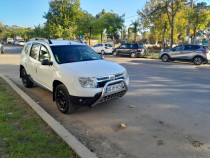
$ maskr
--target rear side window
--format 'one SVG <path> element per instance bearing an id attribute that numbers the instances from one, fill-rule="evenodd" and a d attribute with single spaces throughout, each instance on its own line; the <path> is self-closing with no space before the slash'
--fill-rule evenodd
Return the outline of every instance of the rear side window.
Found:
<path id="1" fill-rule="evenodd" d="M 202 46 L 205 48 L 203 49 L 210 50 L 210 47 L 208 46 Z"/>
<path id="2" fill-rule="evenodd" d="M 144 49 L 144 46 L 142 45 L 138 45 L 138 48 Z"/>
<path id="3" fill-rule="evenodd" d="M 32 45 L 32 47 L 30 53 L 30 57 L 35 58 L 33 59 L 37 59 L 39 53 L 40 47 L 40 45 L 39 44 L 36 44 Z"/>

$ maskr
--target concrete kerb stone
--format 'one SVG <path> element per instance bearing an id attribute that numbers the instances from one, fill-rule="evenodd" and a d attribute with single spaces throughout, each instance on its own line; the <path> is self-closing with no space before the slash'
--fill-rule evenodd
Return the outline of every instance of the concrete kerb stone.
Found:
<path id="1" fill-rule="evenodd" d="M 50 127 L 54 130 L 57 135 L 61 137 L 77 154 L 79 156 L 82 158 L 97 158 L 96 154 L 91 152 L 91 151 L 80 142 L 66 129 L 57 121 L 51 116 L 39 105 L 24 92 L 18 87 L 8 78 L 2 75 L 0 75 L 0 77 L 4 79 L 22 98 L 33 108 L 36 112 L 48 125 Z"/>

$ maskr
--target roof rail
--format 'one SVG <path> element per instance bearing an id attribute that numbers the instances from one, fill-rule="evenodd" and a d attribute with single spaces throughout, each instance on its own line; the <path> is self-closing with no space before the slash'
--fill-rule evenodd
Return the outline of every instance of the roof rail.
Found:
<path id="1" fill-rule="evenodd" d="M 31 41 L 43 41 L 49 44 L 52 44 L 52 41 L 50 39 L 44 38 L 32 38 L 28 40 Z"/>
<path id="2" fill-rule="evenodd" d="M 81 43 L 85 43 L 80 39 L 70 38 L 58 38 L 55 40 L 59 40 L 72 41 Z"/>

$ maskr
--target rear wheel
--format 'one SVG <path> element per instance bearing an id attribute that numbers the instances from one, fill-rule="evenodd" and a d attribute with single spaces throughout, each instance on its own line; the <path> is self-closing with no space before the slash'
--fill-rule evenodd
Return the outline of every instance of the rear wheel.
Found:
<path id="1" fill-rule="evenodd" d="M 193 63 L 196 65 L 201 65 L 203 62 L 203 58 L 198 56 L 193 59 Z"/>
<path id="2" fill-rule="evenodd" d="M 70 96 L 68 91 L 66 87 L 62 84 L 61 84 L 57 86 L 55 90 L 55 100 L 58 108 L 61 112 L 65 114 L 69 114 L 74 112 L 76 108 L 76 105 L 72 103 L 71 99 L 70 101 Z"/>
<path id="3" fill-rule="evenodd" d="M 101 53 L 103 56 L 105 54 L 104 50 L 102 50 Z"/>
<path id="4" fill-rule="evenodd" d="M 24 86 L 24 87 L 29 88 L 33 87 L 33 82 L 29 79 L 29 75 L 27 74 L 25 69 L 23 67 L 21 71 L 22 82 Z"/>
<path id="5" fill-rule="evenodd" d="M 136 58 L 136 53 L 131 53 L 130 57 L 131 55 L 131 58 Z"/>
<path id="6" fill-rule="evenodd" d="M 165 54 L 161 56 L 162 61 L 165 62 L 169 62 L 170 58 L 169 55 Z"/>

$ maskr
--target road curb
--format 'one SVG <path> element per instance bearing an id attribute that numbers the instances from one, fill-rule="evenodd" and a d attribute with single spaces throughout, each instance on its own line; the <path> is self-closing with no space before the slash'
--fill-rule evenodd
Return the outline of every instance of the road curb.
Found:
<path id="1" fill-rule="evenodd" d="M 18 87 L 8 78 L 4 76 L 0 75 L 1 78 L 3 79 L 17 92 L 35 111 L 48 125 L 48 126 L 52 128 L 56 134 L 62 138 L 77 154 L 79 156 L 82 158 L 97 158 L 96 154 L 91 152 L 91 151 L 80 142 L 66 129 L 57 121 L 50 115 L 39 105 L 24 92 Z"/>

